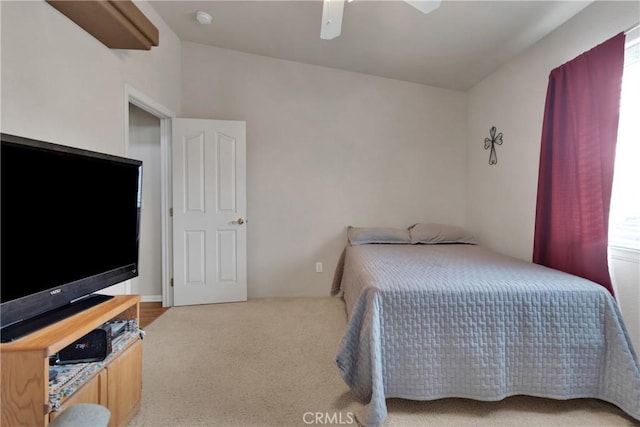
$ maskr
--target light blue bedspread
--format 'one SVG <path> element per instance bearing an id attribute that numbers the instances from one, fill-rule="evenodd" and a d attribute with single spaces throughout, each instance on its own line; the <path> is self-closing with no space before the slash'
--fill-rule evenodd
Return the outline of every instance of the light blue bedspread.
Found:
<path id="1" fill-rule="evenodd" d="M 385 398 L 396 397 L 417 400 L 457 397 L 491 401 L 519 394 L 559 399 L 596 398 L 613 403 L 635 419 L 640 419 L 640 367 L 626 331 L 616 302 L 602 286 L 578 277 L 495 253 L 479 246 L 467 245 L 364 245 L 347 247 L 337 272 L 333 292 L 341 286 L 347 307 L 348 325 L 336 361 L 343 378 L 358 398 L 367 404 L 356 415 L 363 426 L 379 426 L 387 416 Z"/>

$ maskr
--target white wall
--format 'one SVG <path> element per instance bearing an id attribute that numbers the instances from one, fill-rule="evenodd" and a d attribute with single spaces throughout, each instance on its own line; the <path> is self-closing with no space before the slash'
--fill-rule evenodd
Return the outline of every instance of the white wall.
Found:
<path id="1" fill-rule="evenodd" d="M 551 70 L 637 23 L 640 15 L 640 2 L 610 2 L 594 3 L 527 51 L 501 68 L 470 90 L 468 94 L 467 201 L 466 223 L 484 244 L 496 250 L 531 261 L 532 252 L 541 132 L 548 77 Z M 619 289 L 621 307 L 630 333 L 635 341 L 636 347 L 640 348 L 640 285 L 637 273 L 621 260 L 614 260 L 613 266 Z M 504 144 L 497 148 L 498 165 L 488 166 L 489 152 L 484 150 L 483 143 L 493 125 L 504 134 Z"/>
<path id="2" fill-rule="evenodd" d="M 186 42 L 182 46 L 183 113 L 184 117 L 239 120 L 247 121 L 248 207 L 248 259 L 249 297 L 328 295 L 334 267 L 346 240 L 345 226 L 408 226 L 419 221 L 441 221 L 462 224 L 464 219 L 464 174 L 466 97 L 463 93 L 343 71 L 247 54 Z M 325 273 L 314 272 L 316 260 L 324 263 Z"/>
<path id="3" fill-rule="evenodd" d="M 640 351 L 640 252 L 609 247 L 610 269 L 613 278 L 613 282 L 618 292 L 618 302 L 629 334 L 633 342 L 636 352 Z"/>
<path id="4" fill-rule="evenodd" d="M 116 50 L 108 48 L 44 1 L 0 1 L 1 14 L 2 132 L 10 133 L 120 155 L 126 154 L 124 144 L 124 87 L 126 82 L 168 108 L 178 112 L 180 105 L 180 41 L 146 2 L 135 3 L 160 30 L 160 43 L 150 51 Z"/>
<path id="5" fill-rule="evenodd" d="M 533 237 L 541 131 L 548 77 L 550 71 L 636 23 L 639 16 L 639 2 L 610 2 L 595 2 L 527 51 L 495 72 L 469 91 L 467 170 L 467 224 L 484 243 L 496 249 L 524 259 L 532 259 Z M 488 164 L 489 152 L 484 150 L 484 138 L 489 136 L 489 128 L 495 125 L 504 135 L 504 145 L 497 147 L 498 164 L 493 167 Z"/>
<path id="6" fill-rule="evenodd" d="M 160 120 L 154 116 L 133 105 L 129 105 L 129 157 L 143 161 L 143 174 L 142 205 L 140 231 L 139 262 L 139 276 L 132 280 L 132 292 L 142 295 L 145 301 L 162 301 L 162 229 L 161 206 L 161 175 Z"/>
<path id="7" fill-rule="evenodd" d="M 169 109 L 180 111 L 180 41 L 145 1 L 136 3 L 143 13 L 156 25 L 160 33 L 159 46 L 149 51 L 115 50 L 108 48 L 44 1 L 0 1 L 1 29 L 1 126 L 2 132 L 118 155 L 126 155 L 124 118 L 127 105 L 125 101 L 125 84 L 129 84 Z M 122 293 L 126 287 L 118 285 L 106 291 L 112 293 Z"/>

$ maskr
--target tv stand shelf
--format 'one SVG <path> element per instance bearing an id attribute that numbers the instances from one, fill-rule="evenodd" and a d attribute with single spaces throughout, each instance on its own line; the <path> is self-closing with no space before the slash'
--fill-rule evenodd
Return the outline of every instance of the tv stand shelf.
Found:
<path id="1" fill-rule="evenodd" d="M 1 426 L 46 426 L 59 412 L 53 412 L 49 398 L 49 357 L 106 322 L 114 320 L 139 320 L 139 295 L 121 295 L 9 343 L 0 344 L 1 401 Z M 110 427 L 124 426 L 133 418 L 140 406 L 142 375 L 142 342 L 138 336 L 126 343 L 123 349 L 114 354 L 75 391 L 64 399 L 61 403 L 60 411 L 73 404 L 84 402 L 98 403 L 108 407 L 111 412 Z"/>

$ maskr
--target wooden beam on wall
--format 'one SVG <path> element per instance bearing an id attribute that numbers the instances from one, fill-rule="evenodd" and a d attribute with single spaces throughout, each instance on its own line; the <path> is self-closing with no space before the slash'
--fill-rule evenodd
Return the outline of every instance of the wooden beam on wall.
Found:
<path id="1" fill-rule="evenodd" d="M 83 0 L 79 1 L 71 0 L 47 0 L 47 2 L 108 47 L 118 49 L 150 50 L 152 46 L 158 46 L 159 40 L 159 31 L 134 4 L 131 0 Z"/>

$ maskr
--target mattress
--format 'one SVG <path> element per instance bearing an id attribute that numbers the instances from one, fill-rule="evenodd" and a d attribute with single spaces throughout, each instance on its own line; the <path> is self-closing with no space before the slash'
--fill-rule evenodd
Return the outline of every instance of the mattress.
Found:
<path id="1" fill-rule="evenodd" d="M 491 401 L 518 394 L 558 399 L 597 398 L 614 404 L 636 419 L 640 419 L 640 370 L 637 357 L 629 340 L 617 303 L 603 287 L 585 279 L 496 253 L 476 245 L 373 245 L 347 246 L 336 272 L 332 293 L 342 290 L 348 315 L 348 325 L 336 358 L 336 363 L 345 382 L 365 405 L 356 414 L 359 422 L 367 427 L 383 424 L 387 413 L 385 399 L 393 397 L 420 400 L 454 397 Z"/>

